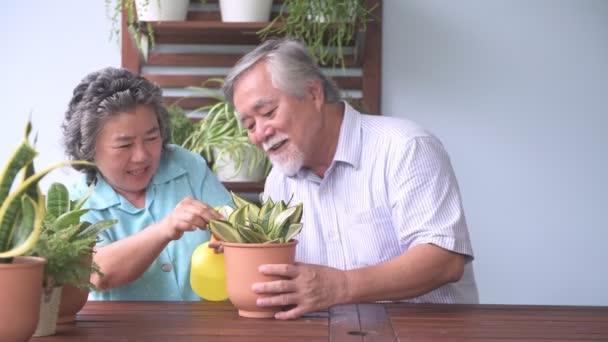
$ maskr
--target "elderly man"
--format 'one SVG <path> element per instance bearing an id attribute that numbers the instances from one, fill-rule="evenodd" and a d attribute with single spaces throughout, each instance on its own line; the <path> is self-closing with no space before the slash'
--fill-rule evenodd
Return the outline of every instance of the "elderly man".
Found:
<path id="1" fill-rule="evenodd" d="M 303 229 L 299 237 L 295 265 L 264 265 L 259 268 L 261 273 L 284 276 L 286 280 L 253 284 L 255 293 L 270 295 L 258 298 L 258 306 L 283 305 L 291 308 L 277 314 L 276 319 L 293 319 L 311 311 L 320 310 L 338 304 L 388 300 L 405 300 L 413 302 L 460 303 L 477 303 L 478 296 L 471 263 L 473 255 L 457 184 L 447 153 L 437 139 L 412 122 L 389 117 L 362 115 L 341 99 L 339 91 L 331 80 L 325 76 L 300 42 L 288 39 L 277 39 L 267 41 L 242 58 L 227 76 L 223 89 L 225 96 L 236 108 L 252 142 L 265 151 L 274 166 L 265 184 L 265 195 L 275 200 L 293 198 L 292 203 L 302 202 L 304 206 Z"/>

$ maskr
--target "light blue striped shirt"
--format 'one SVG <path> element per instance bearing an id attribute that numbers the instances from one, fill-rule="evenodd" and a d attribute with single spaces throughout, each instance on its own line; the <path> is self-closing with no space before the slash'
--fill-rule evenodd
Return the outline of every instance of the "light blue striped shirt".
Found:
<path id="1" fill-rule="evenodd" d="M 307 169 L 302 169 L 294 177 L 287 177 L 276 168 L 272 170 L 265 184 L 265 196 L 286 201 L 293 195 L 292 203 L 302 202 L 304 206 L 302 222 L 304 226 L 298 238 L 296 261 L 324 265 L 344 270 L 355 269 L 388 261 L 417 245 L 430 243 L 467 256 L 464 275 L 458 282 L 447 284 L 426 294 L 406 301 L 441 303 L 478 303 L 478 295 L 472 267 L 473 254 L 457 183 L 448 155 L 439 140 L 412 122 L 390 117 L 362 115 L 347 104 L 333 161 L 322 179 Z"/>

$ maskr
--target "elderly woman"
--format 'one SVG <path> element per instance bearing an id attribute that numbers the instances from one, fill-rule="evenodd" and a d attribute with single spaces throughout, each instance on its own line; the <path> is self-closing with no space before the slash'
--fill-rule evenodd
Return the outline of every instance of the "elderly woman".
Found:
<path id="1" fill-rule="evenodd" d="M 77 167 L 84 175 L 71 196 L 77 197 L 83 194 L 92 182 L 95 186 L 86 206 L 92 209 L 84 218 L 89 221 L 118 218 L 119 224 L 99 234 L 94 260 L 100 267 L 104 277 L 93 276 L 91 280 L 101 291 L 92 293 L 91 298 L 101 300 L 200 300 L 189 285 L 190 258 L 193 251 L 198 245 L 209 240 L 210 234 L 205 228 L 209 220 L 222 217 L 212 207 L 231 204 L 230 195 L 209 169 L 202 157 L 169 143 L 170 138 L 169 115 L 162 104 L 161 90 L 146 79 L 124 69 L 106 68 L 87 75 L 74 90 L 62 127 L 66 152 L 71 159 L 89 160 L 95 163 L 95 167 Z"/>

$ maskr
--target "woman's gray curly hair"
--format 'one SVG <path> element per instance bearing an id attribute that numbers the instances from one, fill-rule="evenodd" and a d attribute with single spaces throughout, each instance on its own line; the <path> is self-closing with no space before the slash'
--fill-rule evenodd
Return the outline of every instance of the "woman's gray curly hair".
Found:
<path id="1" fill-rule="evenodd" d="M 122 112 L 133 110 L 138 105 L 148 105 L 152 107 L 156 114 L 164 147 L 171 139 L 169 113 L 162 103 L 162 89 L 143 77 L 125 69 L 108 67 L 89 74 L 75 88 L 62 125 L 65 152 L 71 160 L 81 160 L 94 161 L 96 139 L 107 119 Z M 87 183 L 91 183 L 95 178 L 96 168 L 89 166 L 75 165 L 74 168 L 87 174 Z"/>

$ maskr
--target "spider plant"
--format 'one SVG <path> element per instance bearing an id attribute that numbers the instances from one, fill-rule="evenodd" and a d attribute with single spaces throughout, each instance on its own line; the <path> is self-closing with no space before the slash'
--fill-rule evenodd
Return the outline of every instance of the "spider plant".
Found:
<path id="1" fill-rule="evenodd" d="M 248 155 L 252 156 L 252 160 L 248 166 L 248 174 L 258 167 L 265 167 L 264 175 L 268 174 L 271 165 L 264 153 L 249 141 L 247 131 L 241 124 L 235 109 L 221 96 L 211 96 L 217 101 L 212 104 L 198 108 L 196 112 L 206 113 L 205 117 L 196 124 L 194 130 L 185 140 L 182 146 L 194 152 L 202 154 L 215 172 L 225 166 L 220 163 L 230 158 L 236 163 L 233 176 L 239 173 Z M 190 89 L 206 92 L 210 91 L 203 83 L 203 87 L 193 87 Z M 212 82 L 223 83 L 223 79 L 213 78 L 206 82 Z"/>

